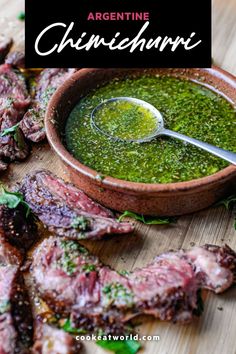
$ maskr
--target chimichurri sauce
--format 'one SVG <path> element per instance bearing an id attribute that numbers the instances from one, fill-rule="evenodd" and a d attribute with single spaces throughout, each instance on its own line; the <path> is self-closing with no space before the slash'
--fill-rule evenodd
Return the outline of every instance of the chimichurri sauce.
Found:
<path id="1" fill-rule="evenodd" d="M 90 116 L 93 109 L 104 100 L 114 97 L 129 96 L 145 100 L 155 106 L 163 115 L 166 127 L 179 132 L 226 149 L 236 152 L 236 116 L 235 111 L 231 104 L 218 94 L 202 86 L 190 81 L 166 76 L 144 76 L 136 78 L 131 78 L 123 80 L 115 80 L 104 86 L 96 89 L 78 103 L 69 116 L 66 127 L 66 144 L 68 149 L 79 161 L 97 171 L 101 174 L 135 182 L 154 183 L 167 183 L 191 180 L 212 174 L 226 167 L 228 163 L 210 154 L 190 145 L 169 137 L 160 137 L 150 142 L 141 144 L 122 142 L 115 142 L 97 131 L 91 126 Z M 142 122 L 138 122 L 141 132 L 145 133 L 145 127 L 142 128 Z M 109 111 L 104 121 L 109 127 Z M 113 123 L 115 113 L 111 117 Z"/>
<path id="2" fill-rule="evenodd" d="M 145 108 L 138 104 L 131 102 L 123 100 L 119 100 L 113 101 L 104 102 L 101 107 L 94 112 L 93 116 L 93 120 L 99 130 L 109 136 L 123 140 L 135 140 L 144 138 L 149 136 L 153 134 L 158 128 L 159 124 L 154 114 L 149 110 Z"/>

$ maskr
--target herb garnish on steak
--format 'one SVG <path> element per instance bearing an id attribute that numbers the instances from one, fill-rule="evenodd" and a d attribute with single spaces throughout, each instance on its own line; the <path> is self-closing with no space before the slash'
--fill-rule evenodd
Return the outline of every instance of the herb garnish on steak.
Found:
<path id="1" fill-rule="evenodd" d="M 51 232 L 57 233 L 57 235 L 74 239 L 98 239 L 105 235 L 115 233 L 130 233 L 133 229 L 132 223 L 118 222 L 110 211 L 92 200 L 83 192 L 71 184 L 65 182 L 48 171 L 39 171 L 25 177 L 19 190 L 24 196 L 25 202 L 28 204 L 32 211 Z"/>

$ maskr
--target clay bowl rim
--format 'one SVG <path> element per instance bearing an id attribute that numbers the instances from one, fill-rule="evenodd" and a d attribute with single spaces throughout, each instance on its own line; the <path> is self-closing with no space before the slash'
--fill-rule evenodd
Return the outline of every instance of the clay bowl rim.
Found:
<path id="1" fill-rule="evenodd" d="M 153 194 L 158 193 L 158 195 L 174 192 L 178 194 L 183 192 L 188 193 L 192 193 L 194 188 L 203 188 L 211 184 L 216 184 L 236 175 L 236 166 L 232 165 L 232 164 L 221 170 L 211 175 L 187 181 L 168 183 L 146 183 L 134 182 L 120 179 L 109 176 L 99 178 L 102 174 L 91 168 L 83 164 L 71 155 L 62 142 L 55 123 L 56 119 L 51 115 L 54 115 L 57 107 L 61 100 L 63 100 L 64 93 L 80 78 L 81 74 L 87 74 L 91 73 L 92 68 L 85 68 L 77 71 L 58 88 L 50 100 L 46 111 L 45 120 L 45 129 L 47 138 L 49 143 L 53 149 L 66 165 L 68 165 L 75 171 L 90 179 L 90 183 L 96 184 L 102 187 L 119 190 L 121 193 L 126 191 L 143 194 Z M 236 76 L 235 76 L 216 66 L 213 66 L 209 69 L 199 69 L 202 70 L 213 70 L 215 74 L 219 75 L 222 80 L 234 85 L 236 90 Z"/>

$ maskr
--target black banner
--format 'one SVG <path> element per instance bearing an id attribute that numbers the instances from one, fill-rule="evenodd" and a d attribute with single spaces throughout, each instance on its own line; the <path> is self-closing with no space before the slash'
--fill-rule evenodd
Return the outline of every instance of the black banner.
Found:
<path id="1" fill-rule="evenodd" d="M 55 0 L 26 0 L 26 67 L 165 67 L 211 67 L 211 0 L 206 0 L 191 1 L 187 0 L 109 0 L 76 0 L 59 1 Z"/>

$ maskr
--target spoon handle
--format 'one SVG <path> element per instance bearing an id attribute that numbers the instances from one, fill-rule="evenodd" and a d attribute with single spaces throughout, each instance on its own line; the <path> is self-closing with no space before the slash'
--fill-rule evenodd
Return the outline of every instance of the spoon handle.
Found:
<path id="1" fill-rule="evenodd" d="M 166 129 L 161 130 L 161 135 L 163 135 L 173 137 L 187 142 L 200 148 L 229 162 L 236 165 L 236 153 L 231 152 L 220 148 L 215 146 L 198 140 L 179 133 L 177 132 Z"/>

